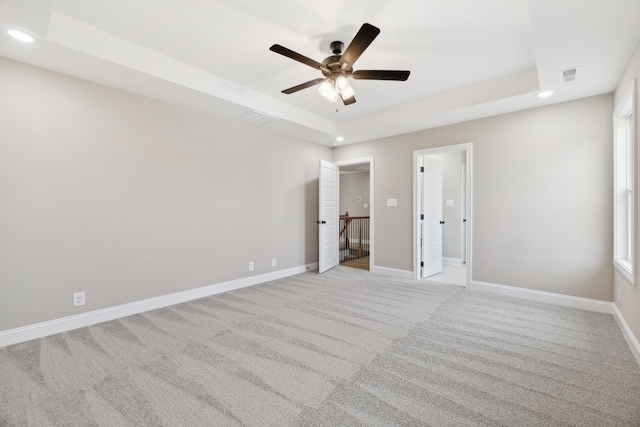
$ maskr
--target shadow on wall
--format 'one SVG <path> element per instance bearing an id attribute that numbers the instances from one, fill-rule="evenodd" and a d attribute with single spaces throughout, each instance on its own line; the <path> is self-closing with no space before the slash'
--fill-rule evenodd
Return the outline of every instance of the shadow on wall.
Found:
<path id="1" fill-rule="evenodd" d="M 319 258 L 319 231 L 315 220 L 307 224 L 302 224 L 302 230 L 304 237 L 303 247 L 304 247 L 304 257 L 303 264 L 317 262 Z M 315 179 L 305 184 L 304 197 L 305 201 L 304 210 L 304 218 L 317 218 L 319 214 L 319 179 Z"/>

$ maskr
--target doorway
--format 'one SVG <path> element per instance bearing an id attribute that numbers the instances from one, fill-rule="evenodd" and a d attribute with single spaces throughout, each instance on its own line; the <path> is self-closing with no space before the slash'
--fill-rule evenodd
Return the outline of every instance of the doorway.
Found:
<path id="1" fill-rule="evenodd" d="M 424 279 L 468 287 L 471 279 L 471 237 L 472 163 L 472 143 L 455 145 L 414 151 L 414 279 Z"/>
<path id="2" fill-rule="evenodd" d="M 372 271 L 374 264 L 374 170 L 373 157 L 367 157 L 333 163 L 338 166 L 340 174 L 338 198 L 339 202 L 340 224 L 338 233 L 340 265 Z"/>

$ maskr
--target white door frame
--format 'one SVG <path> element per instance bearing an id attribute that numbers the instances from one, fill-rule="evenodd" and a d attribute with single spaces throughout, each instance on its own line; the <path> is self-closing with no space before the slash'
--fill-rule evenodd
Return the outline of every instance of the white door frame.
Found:
<path id="1" fill-rule="evenodd" d="M 332 162 L 338 166 L 347 166 L 368 163 L 369 165 L 369 183 L 370 181 L 369 190 L 369 207 L 370 215 L 369 234 L 370 232 L 369 241 L 369 271 L 374 271 L 374 229 L 375 231 L 374 222 L 374 214 L 375 210 L 374 197 L 374 176 L 375 178 L 374 169 L 374 157 L 365 157 L 361 158 Z M 338 189 L 338 201 L 339 199 L 339 187 Z"/>
<path id="2" fill-rule="evenodd" d="M 423 156 L 445 153 L 462 151 L 466 153 L 466 226 L 466 249 L 465 253 L 466 261 L 466 272 L 465 287 L 469 288 L 472 275 L 472 222 L 473 166 L 473 142 L 466 143 L 419 150 L 413 152 L 413 222 L 413 241 L 414 245 L 413 256 L 413 271 L 414 279 L 419 280 L 420 276 L 420 209 L 422 203 L 421 180 L 419 169 L 419 158 Z"/>

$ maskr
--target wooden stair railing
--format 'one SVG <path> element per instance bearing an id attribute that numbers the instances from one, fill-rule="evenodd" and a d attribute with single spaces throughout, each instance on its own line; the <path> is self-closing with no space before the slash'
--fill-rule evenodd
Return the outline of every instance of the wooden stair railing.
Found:
<path id="1" fill-rule="evenodd" d="M 355 221 L 356 222 L 358 239 L 357 254 L 357 258 L 362 258 L 365 254 L 365 250 L 368 256 L 369 225 L 369 216 L 349 216 L 348 212 L 344 215 L 340 215 L 340 220 L 344 221 L 339 234 L 339 240 L 342 242 L 344 236 L 345 247 L 340 249 L 346 249 L 349 254 L 349 259 L 356 259 L 350 256 L 351 244 L 350 232 L 356 231 L 351 229 L 350 225 Z M 340 261 L 344 261 L 343 257 L 341 252 Z M 367 243 L 363 245 L 363 243 L 366 238 Z"/>

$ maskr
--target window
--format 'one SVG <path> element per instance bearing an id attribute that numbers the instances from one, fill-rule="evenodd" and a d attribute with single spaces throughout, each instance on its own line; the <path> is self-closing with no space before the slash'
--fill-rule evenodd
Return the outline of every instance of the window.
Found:
<path id="1" fill-rule="evenodd" d="M 634 115 L 635 81 L 631 90 L 616 110 L 614 114 L 614 265 L 634 284 L 634 235 L 635 213 L 634 207 L 635 193 L 634 185 L 635 181 L 635 167 L 634 163 L 635 143 Z"/>

